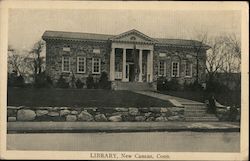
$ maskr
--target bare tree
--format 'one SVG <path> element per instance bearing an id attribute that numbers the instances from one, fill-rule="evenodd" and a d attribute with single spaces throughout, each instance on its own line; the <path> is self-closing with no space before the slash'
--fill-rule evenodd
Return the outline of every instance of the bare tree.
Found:
<path id="1" fill-rule="evenodd" d="M 203 33 L 201 34 L 196 34 L 196 37 L 197 41 L 193 41 L 192 44 L 192 46 L 194 50 L 194 55 L 193 55 L 196 59 L 196 80 L 198 84 L 199 82 L 199 69 L 200 61 L 202 57 L 200 54 L 206 49 L 204 48 L 208 48 L 208 46 L 206 46 L 207 38 L 207 33 Z"/>
<path id="2" fill-rule="evenodd" d="M 35 79 L 36 77 L 36 76 L 42 72 L 43 60 L 44 60 L 42 56 L 41 55 L 42 52 L 44 48 L 45 44 L 46 43 L 42 40 L 38 40 L 40 41 L 36 42 L 30 52 L 32 55 L 33 53 L 33 59 L 34 57 L 33 61 L 34 75 Z"/>
<path id="3" fill-rule="evenodd" d="M 241 62 L 241 44 L 239 38 L 234 34 L 230 34 L 232 35 L 229 35 L 222 37 L 222 41 L 224 42 L 225 52 L 225 58 L 223 62 L 222 70 L 226 73 L 238 73 L 240 72 Z"/>

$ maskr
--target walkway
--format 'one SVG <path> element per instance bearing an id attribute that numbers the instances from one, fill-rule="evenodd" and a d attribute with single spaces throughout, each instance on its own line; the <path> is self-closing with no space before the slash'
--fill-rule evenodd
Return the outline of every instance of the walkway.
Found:
<path id="1" fill-rule="evenodd" d="M 132 91 L 139 94 L 141 94 L 152 97 L 164 100 L 169 101 L 174 105 L 177 107 L 184 107 L 182 106 L 186 104 L 191 105 L 193 104 L 198 105 L 204 105 L 204 103 L 199 102 L 195 101 L 182 98 L 172 96 L 158 93 L 157 92 L 147 91 Z"/>

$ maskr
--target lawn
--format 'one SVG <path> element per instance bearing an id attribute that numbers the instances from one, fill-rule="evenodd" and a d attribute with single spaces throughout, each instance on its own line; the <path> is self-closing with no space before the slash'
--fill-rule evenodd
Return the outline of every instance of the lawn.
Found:
<path id="1" fill-rule="evenodd" d="M 149 107 L 163 107 L 174 106 L 170 102 L 134 93 L 130 91 L 117 91 L 94 89 L 46 89 L 24 88 L 8 88 L 8 98 L 7 102 L 8 106 L 27 106 L 32 107 L 51 106 L 55 106 L 60 107 L 60 106 L 89 107 Z"/>

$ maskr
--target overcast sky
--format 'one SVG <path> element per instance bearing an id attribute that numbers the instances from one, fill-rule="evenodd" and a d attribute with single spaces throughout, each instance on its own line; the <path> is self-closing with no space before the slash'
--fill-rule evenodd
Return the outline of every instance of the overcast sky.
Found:
<path id="1" fill-rule="evenodd" d="M 14 48 L 18 50 L 28 50 L 32 47 L 34 43 L 40 39 L 45 30 L 67 31 L 74 32 L 84 32 L 110 34 L 118 34 L 132 29 L 136 29 L 151 37 L 166 38 L 172 38 L 195 39 L 196 35 L 195 33 L 202 32 L 207 32 L 209 36 L 213 36 L 234 33 L 240 36 L 241 22 L 240 12 L 234 11 L 174 11 L 130 10 L 65 10 L 25 9 L 12 9 L 9 13 L 9 44 Z"/>

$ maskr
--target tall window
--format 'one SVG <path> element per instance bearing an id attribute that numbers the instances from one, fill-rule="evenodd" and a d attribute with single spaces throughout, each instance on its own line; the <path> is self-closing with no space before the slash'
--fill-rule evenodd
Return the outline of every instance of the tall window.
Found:
<path id="1" fill-rule="evenodd" d="M 158 75 L 161 76 L 166 76 L 166 61 L 162 60 L 159 61 L 158 70 Z"/>
<path id="2" fill-rule="evenodd" d="M 77 72 L 80 73 L 85 73 L 86 63 L 86 58 L 84 57 L 77 57 Z"/>
<path id="3" fill-rule="evenodd" d="M 63 56 L 62 59 L 62 71 L 65 72 L 70 72 L 70 57 L 66 56 Z"/>
<path id="4" fill-rule="evenodd" d="M 100 74 L 100 70 L 101 66 L 100 58 L 93 58 L 92 61 L 92 73 L 95 74 Z"/>
<path id="5" fill-rule="evenodd" d="M 188 77 L 192 77 L 192 64 L 186 61 L 185 64 L 185 76 Z"/>
<path id="6" fill-rule="evenodd" d="M 172 62 L 172 77 L 179 77 L 179 62 Z"/>

